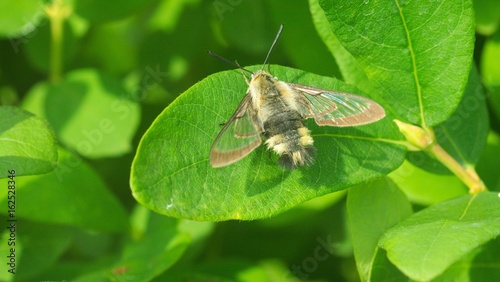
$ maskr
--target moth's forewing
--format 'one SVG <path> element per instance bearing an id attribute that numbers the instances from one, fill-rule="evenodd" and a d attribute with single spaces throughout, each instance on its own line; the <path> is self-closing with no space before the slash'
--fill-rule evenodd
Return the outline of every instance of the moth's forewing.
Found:
<path id="1" fill-rule="evenodd" d="M 304 118 L 314 118 L 323 116 L 329 114 L 337 109 L 337 105 L 329 99 L 325 98 L 320 95 L 315 96 L 309 95 L 300 95 L 300 101 L 299 105 L 301 106 L 299 110 Z"/>
<path id="2" fill-rule="evenodd" d="M 251 107 L 251 98 L 248 94 L 240 104 L 238 108 L 217 136 L 212 146 L 210 154 L 210 162 L 213 167 L 222 167 L 233 163 L 243 158 L 261 144 L 260 134 L 262 130 L 256 119 L 256 113 Z"/>
<path id="3" fill-rule="evenodd" d="M 236 118 L 234 120 L 234 138 L 250 138 L 260 134 L 261 130 L 257 129 L 260 127 L 257 120 L 257 115 L 254 110 L 249 107 L 248 106 L 245 112 L 244 112 L 242 117 Z"/>
<path id="4" fill-rule="evenodd" d="M 350 94 L 330 92 L 332 93 L 324 93 L 320 95 L 330 99 L 337 103 L 337 109 L 316 121 L 321 123 L 324 122 L 328 125 L 330 122 L 334 122 L 336 126 L 355 126 L 367 124 L 375 122 L 385 117 L 385 111 L 379 104 L 367 98 Z"/>
<path id="5" fill-rule="evenodd" d="M 290 87 L 299 93 L 298 97 L 300 106 L 299 110 L 304 118 L 314 118 L 316 123 L 321 126 L 335 126 L 339 127 L 363 125 L 375 122 L 385 117 L 385 111 L 379 104 L 367 98 L 351 94 L 341 92 L 337 92 L 298 84 L 289 83 Z"/>

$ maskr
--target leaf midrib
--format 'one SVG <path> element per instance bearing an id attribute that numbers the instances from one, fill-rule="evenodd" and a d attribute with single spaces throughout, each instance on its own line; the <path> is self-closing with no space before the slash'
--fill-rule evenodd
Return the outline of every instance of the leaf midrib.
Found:
<path id="1" fill-rule="evenodd" d="M 413 69 L 413 73 L 417 90 L 417 94 L 419 106 L 421 123 L 420 125 L 424 128 L 426 128 L 425 116 L 424 112 L 422 92 L 421 86 L 418 75 L 417 68 L 415 52 L 413 48 L 412 41 L 408 27 L 401 7 L 399 1 L 400 0 L 395 0 L 395 2 L 399 12 L 407 38 L 408 44 L 408 48 L 410 53 Z"/>
<path id="2" fill-rule="evenodd" d="M 406 146 L 406 141 L 398 140 L 394 140 L 385 138 L 371 137 L 367 137 L 351 135 L 330 134 L 311 134 L 312 137 L 329 137 L 340 138 L 355 139 L 368 141 L 375 142 L 380 142 L 398 145 L 407 147 Z"/>

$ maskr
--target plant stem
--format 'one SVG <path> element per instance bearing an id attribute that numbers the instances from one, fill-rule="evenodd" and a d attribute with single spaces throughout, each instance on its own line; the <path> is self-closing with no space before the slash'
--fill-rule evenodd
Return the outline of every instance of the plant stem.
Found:
<path id="1" fill-rule="evenodd" d="M 473 167 L 471 166 L 464 167 L 459 163 L 451 156 L 436 142 L 434 137 L 434 142 L 424 150 L 433 156 L 449 169 L 464 183 L 468 186 L 470 194 L 475 194 L 481 192 L 487 191 L 487 188 L 477 174 Z M 431 129 L 431 131 L 432 137 L 434 135 Z"/>
<path id="2" fill-rule="evenodd" d="M 49 18 L 51 31 L 51 41 L 50 64 L 50 70 L 49 79 L 52 83 L 56 84 L 61 80 L 62 74 L 62 53 L 63 31 L 63 27 L 64 21 L 69 14 L 69 8 L 60 1 L 53 1 L 45 10 Z"/>
<path id="3" fill-rule="evenodd" d="M 469 193 L 474 194 L 481 192 L 487 191 L 487 188 L 477 174 L 473 166 L 466 164 L 463 166 L 443 149 L 437 142 L 433 129 L 429 127 L 421 127 L 409 124 L 396 119 L 394 120 L 400 131 L 405 137 L 408 144 L 407 147 L 410 150 L 422 150 L 434 157 L 444 165 L 458 177 L 463 183 L 467 185 L 469 189 Z"/>

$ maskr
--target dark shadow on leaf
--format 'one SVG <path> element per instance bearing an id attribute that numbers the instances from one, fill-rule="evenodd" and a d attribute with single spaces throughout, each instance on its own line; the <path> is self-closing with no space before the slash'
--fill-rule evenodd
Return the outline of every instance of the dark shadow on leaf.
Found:
<path id="1" fill-rule="evenodd" d="M 0 133 L 6 132 L 7 131 L 11 128 L 24 121 L 25 120 L 34 116 L 32 113 L 25 111 L 16 107 L 7 106 L 3 106 L 2 113 L 5 112 L 5 115 L 9 117 L 1 120 L 3 121 L 0 124 Z"/>
<path id="2" fill-rule="evenodd" d="M 66 124 L 78 111 L 82 102 L 88 94 L 88 86 L 83 83 L 77 82 L 62 82 L 61 84 L 52 86 L 46 96 L 45 105 L 45 110 L 47 118 L 58 136 L 64 128 Z"/>
<path id="3" fill-rule="evenodd" d="M 287 189 L 280 185 L 293 174 L 300 174 L 299 181 L 304 187 L 317 190 L 318 195 L 325 194 L 321 190 L 331 192 L 341 190 L 361 182 L 390 173 L 391 169 L 383 160 L 390 157 L 387 153 L 393 151 L 395 145 L 370 140 L 356 139 L 357 136 L 377 138 L 356 128 L 315 128 L 312 133 L 317 151 L 315 162 L 311 167 L 302 167 L 292 171 L 283 170 L 277 163 L 277 155 L 273 153 L 270 159 L 264 145 L 248 156 L 252 159 L 246 182 L 247 196 L 254 196 L 273 189 Z"/>

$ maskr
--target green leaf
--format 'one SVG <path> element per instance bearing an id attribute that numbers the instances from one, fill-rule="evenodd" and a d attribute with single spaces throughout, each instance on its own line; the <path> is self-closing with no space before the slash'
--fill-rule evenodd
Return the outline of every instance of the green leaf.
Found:
<path id="1" fill-rule="evenodd" d="M 468 83 L 461 101 L 457 108 L 449 119 L 434 127 L 435 136 L 437 141 L 443 148 L 448 153 L 464 167 L 471 166 L 476 164 L 485 145 L 489 129 L 488 111 L 486 104 L 486 97 L 475 67 L 473 67 L 470 74 Z M 409 152 L 408 158 L 412 163 L 429 171 L 443 174 L 451 172 L 435 159 L 423 152 Z"/>
<path id="2" fill-rule="evenodd" d="M 53 131 L 45 120 L 34 115 L 19 108 L 13 107 L 0 107 L 0 145 L 0 178 L 8 176 L 8 170 L 15 170 L 15 175 L 28 175 L 45 173 L 53 170 L 57 160 L 57 145 Z"/>
<path id="3" fill-rule="evenodd" d="M 16 273 L 14 276 L 17 281 L 34 281 L 33 276 L 38 274 L 55 264 L 57 260 L 69 246 L 72 241 L 72 231 L 68 228 L 55 225 L 40 224 L 23 220 L 18 220 L 15 224 L 16 227 L 14 241 L 7 241 L 11 237 L 9 228 L 3 233 L 0 248 L 0 253 L 3 259 L 10 254 L 10 248 L 14 248 L 16 257 Z M 8 281 L 6 274 L 11 275 L 5 270 L 0 273 L 0 277 L 1 281 Z M 15 245 L 7 245 L 7 242 L 15 242 Z M 7 222 L 6 218 L 2 218 L 2 222 Z"/>
<path id="4" fill-rule="evenodd" d="M 315 27 L 311 21 L 308 9 L 308 3 L 304 1 L 295 2 L 292 6 L 288 0 L 269 1 L 269 3 L 274 21 L 273 28 L 267 27 L 268 30 L 277 32 L 279 24 L 284 24 L 285 28 L 279 39 L 276 47 L 281 48 L 291 61 L 290 64 L 296 68 L 322 75 L 328 76 L 339 77 L 340 73 L 334 59 L 329 53 L 321 39 L 315 31 Z M 277 49 L 271 56 L 271 61 L 274 61 L 275 56 L 281 55 Z M 273 41 L 269 40 L 267 49 Z M 265 54 L 268 50 L 264 50 L 261 54 Z"/>
<path id="5" fill-rule="evenodd" d="M 500 31 L 499 31 L 485 42 L 484 49 L 481 58 L 481 73 L 486 84 L 495 85 L 500 85 L 500 67 L 496 60 L 500 54 Z"/>
<path id="6" fill-rule="evenodd" d="M 471 65 L 474 39 L 472 2 L 468 0 L 450 0 L 429 2 L 400 0 L 396 1 L 341 1 L 319 0 L 320 5 L 324 11 L 333 32 L 344 48 L 356 58 L 370 80 L 377 88 L 381 98 L 386 102 L 381 104 L 390 112 L 397 113 L 398 119 L 426 126 L 433 126 L 446 120 L 457 106 L 463 93 Z"/>
<path id="7" fill-rule="evenodd" d="M 328 48 L 330 52 L 335 59 L 341 71 L 342 75 L 344 81 L 357 87 L 367 93 L 377 93 L 372 88 L 372 86 L 369 80 L 358 61 L 342 46 L 331 29 L 327 18 L 324 11 L 321 8 L 317 0 L 309 0 L 311 14 L 312 14 L 314 24 L 318 33 Z"/>
<path id="8" fill-rule="evenodd" d="M 14 87 L 10 86 L 1 86 L 0 89 L 0 105 L 5 106 L 11 106 L 18 105 L 19 103 L 19 97 L 17 91 Z"/>
<path id="9" fill-rule="evenodd" d="M 226 167 L 215 169 L 210 166 L 208 158 L 211 145 L 221 128 L 220 124 L 229 118 L 246 92 L 246 86 L 240 72 L 232 70 L 212 75 L 192 87 L 171 104 L 156 120 L 143 137 L 132 165 L 131 184 L 134 197 L 142 204 L 160 213 L 172 216 L 200 220 L 257 219 L 275 215 L 309 199 L 340 190 L 364 181 L 385 175 L 400 165 L 405 155 L 404 148 L 395 144 L 400 135 L 392 122 L 387 118 L 370 125 L 351 128 L 318 127 L 310 119 L 308 125 L 311 130 L 318 153 L 314 166 L 293 171 L 284 171 L 278 166 L 274 157 L 262 146 L 241 161 Z M 301 83 L 334 90 L 356 93 L 356 89 L 336 80 L 307 73 L 298 70 L 272 65 L 272 73 L 284 81 Z"/>
<path id="10" fill-rule="evenodd" d="M 432 279 L 445 271 L 448 267 L 474 249 L 494 238 L 500 234 L 500 198 L 498 193 L 485 192 L 474 195 L 468 195 L 434 205 L 412 216 L 391 229 L 384 235 L 379 243 L 382 248 L 386 249 L 390 261 L 397 266 L 400 270 L 411 278 L 419 281 Z"/>
<path id="11" fill-rule="evenodd" d="M 492 131 L 488 137 L 488 141 L 486 147 L 483 151 L 481 158 L 477 165 L 476 169 L 481 178 L 484 182 L 488 189 L 495 191 L 500 191 L 500 176 L 498 172 L 497 165 L 498 161 L 500 158 L 500 136 Z"/>
<path id="12" fill-rule="evenodd" d="M 182 16 L 184 11 L 193 6 L 199 4 L 202 0 L 178 0 L 176 1 L 160 1 L 153 12 L 148 18 L 148 26 L 150 30 L 154 31 L 161 30 L 165 31 L 169 31 L 182 28 L 179 20 Z M 207 9 L 204 9 L 205 13 L 206 14 Z"/>
<path id="13" fill-rule="evenodd" d="M 411 280 L 392 264 L 388 259 L 386 253 L 383 249 L 379 248 L 375 254 L 373 258 L 373 262 L 371 268 L 370 279 L 372 279 L 368 281 L 392 281 L 397 282 L 395 281 L 407 282 Z"/>
<path id="14" fill-rule="evenodd" d="M 153 213 L 143 211 L 143 208 L 138 208 L 135 215 L 142 218 L 145 228 L 144 233 L 139 234 L 134 238 L 126 242 L 123 248 L 121 256 L 117 261 L 99 271 L 88 273 L 76 279 L 79 281 L 149 281 L 169 268 L 180 258 L 191 241 L 189 234 L 181 232 L 177 229 L 178 220 L 161 216 Z"/>
<path id="15" fill-rule="evenodd" d="M 435 281 L 491 281 L 496 281 L 500 280 L 500 258 L 498 254 L 500 251 L 500 238 L 496 238 L 479 248 L 475 249 L 454 264 L 441 275 L 432 281 Z"/>
<path id="16" fill-rule="evenodd" d="M 448 268 L 440 275 L 432 280 L 434 282 L 459 281 L 485 281 L 483 280 L 477 280 L 471 277 L 470 271 L 474 267 L 473 262 L 474 257 L 476 256 L 480 249 L 475 249 L 457 261 Z M 483 268 L 482 267 L 478 265 L 479 268 Z M 491 279 L 486 279 L 487 281 Z"/>
<path id="17" fill-rule="evenodd" d="M 50 223 L 65 224 L 93 230 L 114 231 L 123 231 L 127 226 L 125 210 L 113 195 L 108 191 L 106 186 L 96 173 L 78 157 L 64 150 L 59 150 L 59 162 L 55 171 L 42 175 L 20 177 L 16 179 L 17 185 L 15 196 L 18 200 L 16 204 L 17 208 L 15 214 L 18 218 L 25 218 L 30 220 Z M 0 205 L 7 207 L 7 189 L 0 189 Z M 7 179 L 0 179 L 0 187 L 7 187 Z M 4 209 L 0 212 L 4 214 L 8 211 Z"/>
<path id="18" fill-rule="evenodd" d="M 45 24 L 43 21 L 45 17 L 44 6 L 41 0 L 2 0 L 0 3 L 0 37 L 15 37 L 20 35 L 27 36 L 40 25 Z M 17 48 L 15 43 L 16 39 L 12 39 L 11 44 Z"/>
<path id="19" fill-rule="evenodd" d="M 112 74 L 116 73 L 120 74 L 129 72 L 137 68 L 138 46 L 141 41 L 129 39 L 134 36 L 135 28 L 137 22 L 129 20 L 127 21 L 119 21 L 95 26 L 86 38 L 86 49 L 84 55 L 84 60 L 92 62 L 99 67 L 100 70 L 108 72 Z"/>
<path id="20" fill-rule="evenodd" d="M 497 238 L 478 248 L 476 248 L 461 259 L 448 268 L 444 273 L 433 280 L 437 282 L 454 281 L 498 281 L 500 278 L 500 258 L 498 254 L 500 251 L 500 238 Z"/>
<path id="21" fill-rule="evenodd" d="M 97 23 L 116 20 L 121 19 L 130 15 L 134 13 L 148 5 L 152 0 L 138 0 L 122 1 L 118 0 L 98 1 L 78 0 L 74 0 L 74 10 L 78 15 L 83 17 L 92 22 Z"/>
<path id="22" fill-rule="evenodd" d="M 405 161 L 399 168 L 388 175 L 408 197 L 412 203 L 428 206 L 461 196 L 466 195 L 467 191 L 466 186 L 454 175 L 440 175 L 429 172 L 418 167 L 407 161 Z"/>
<path id="23" fill-rule="evenodd" d="M 481 58 L 481 72 L 484 82 L 487 87 L 489 94 L 489 103 L 491 106 L 498 123 L 500 116 L 500 67 L 497 62 L 500 55 L 500 29 L 495 35 L 490 38 L 486 40 Z"/>
<path id="24" fill-rule="evenodd" d="M 471 272 L 470 277 L 475 281 L 485 281 L 489 280 L 494 281 L 500 280 L 500 256 L 497 255 L 500 253 L 500 238 L 497 238 L 484 245 L 480 252 L 477 254 L 471 264 Z"/>
<path id="25" fill-rule="evenodd" d="M 372 281 L 372 275 L 377 276 L 391 268 L 387 260 L 379 256 L 380 251 L 378 244 L 380 237 L 390 228 L 412 214 L 411 206 L 406 197 L 394 184 L 393 182 L 386 178 L 385 178 L 366 184 L 350 188 L 348 193 L 347 206 L 351 238 L 359 274 L 362 281 Z"/>
<path id="26" fill-rule="evenodd" d="M 50 85 L 46 83 L 40 83 L 31 90 L 22 107 L 46 117 L 54 128 L 61 142 L 86 157 L 97 158 L 122 155 L 130 151 L 132 147 L 131 142 L 139 122 L 140 110 L 139 105 L 129 99 L 121 82 L 114 77 L 99 72 L 91 69 L 82 69 L 71 72 L 65 77 L 63 82 L 57 85 Z"/>
<path id="27" fill-rule="evenodd" d="M 160 278 L 158 281 L 170 281 L 174 282 L 191 281 L 211 281 L 226 282 L 237 281 L 242 282 L 265 281 L 285 281 L 294 282 L 299 280 L 288 278 L 282 274 L 288 271 L 284 266 L 274 277 L 270 272 L 271 269 L 266 269 L 264 264 L 237 258 L 228 258 L 230 259 L 212 261 L 194 267 L 189 269 L 182 269 L 181 271 L 172 274 L 168 273 Z"/>

